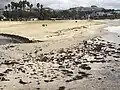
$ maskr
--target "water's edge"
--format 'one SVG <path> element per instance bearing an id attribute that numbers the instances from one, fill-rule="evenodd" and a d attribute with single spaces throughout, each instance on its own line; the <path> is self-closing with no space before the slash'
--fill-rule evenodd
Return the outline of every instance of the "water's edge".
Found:
<path id="1" fill-rule="evenodd" d="M 25 37 L 17 35 L 9 34 L 0 33 L 0 45 L 11 43 L 31 43 L 42 42 L 44 41 L 36 40 L 31 40 Z"/>

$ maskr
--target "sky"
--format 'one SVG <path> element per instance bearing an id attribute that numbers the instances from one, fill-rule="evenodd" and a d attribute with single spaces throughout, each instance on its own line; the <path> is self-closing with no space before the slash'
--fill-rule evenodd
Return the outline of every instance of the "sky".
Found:
<path id="1" fill-rule="evenodd" d="M 36 4 L 38 2 L 42 4 L 46 7 L 49 7 L 55 9 L 67 9 L 72 7 L 87 6 L 96 5 L 100 7 L 109 8 L 120 9 L 120 0 L 27 0 L 30 1 L 32 3 Z M 8 2 L 13 1 L 20 1 L 18 0 L 0 0 L 0 7 L 2 7 L 8 3 Z"/>

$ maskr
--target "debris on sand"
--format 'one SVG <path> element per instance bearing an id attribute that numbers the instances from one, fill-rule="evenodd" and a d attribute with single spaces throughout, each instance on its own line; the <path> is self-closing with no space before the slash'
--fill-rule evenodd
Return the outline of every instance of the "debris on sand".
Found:
<path id="1" fill-rule="evenodd" d="M 65 88 L 66 87 L 62 86 L 61 87 L 60 86 L 58 90 L 65 90 Z"/>
<path id="2" fill-rule="evenodd" d="M 43 50 L 37 48 L 36 47 L 32 53 L 30 52 L 24 53 L 24 55 L 23 59 L 19 59 L 21 60 L 10 58 L 12 59 L 7 59 L 0 64 L 3 65 L 7 66 L 7 70 L 6 68 L 5 71 L 1 71 L 4 73 L 0 73 L 0 80 L 3 81 L 11 81 L 11 79 L 6 79 L 7 74 L 8 76 L 14 73 L 15 75 L 19 75 L 20 74 L 24 75 L 34 82 L 38 85 L 43 84 L 41 83 L 51 84 L 55 83 L 58 80 L 63 80 L 63 82 L 68 84 L 71 82 L 73 83 L 80 80 L 87 79 L 91 78 L 95 74 L 91 73 L 93 68 L 92 67 L 93 64 L 104 64 L 114 62 L 119 62 L 120 55 L 119 48 L 114 48 L 115 46 L 111 44 L 113 43 L 107 43 L 105 40 L 104 43 L 101 39 L 95 38 L 95 39 L 84 41 L 80 44 L 74 47 L 64 48 L 62 48 L 58 50 L 53 50 L 49 52 L 42 52 Z M 15 76 L 20 78 L 15 78 L 16 80 L 18 79 L 20 84 L 25 85 L 29 83 L 32 84 L 29 82 L 27 82 L 23 79 L 19 79 L 24 77 L 20 76 Z M 59 87 L 58 90 L 65 90 L 66 87 L 62 86 L 63 87 Z M 110 72 L 111 70 L 113 74 L 114 73 L 116 69 L 110 68 Z M 97 80 L 101 80 L 101 78 L 97 78 Z M 110 57 L 108 60 L 107 57 Z"/>
<path id="3" fill-rule="evenodd" d="M 6 77 L 0 77 L 0 81 L 9 81 L 11 80 L 4 78 Z"/>
<path id="4" fill-rule="evenodd" d="M 71 79 L 65 81 L 68 82 L 70 82 L 78 80 L 85 78 L 86 78 L 90 75 L 92 75 L 84 72 L 82 72 L 81 71 L 77 73 L 80 74 L 75 76 Z"/>
<path id="5" fill-rule="evenodd" d="M 47 79 L 43 81 L 48 83 L 49 82 L 53 82 L 55 80 L 49 79 L 51 80 Z"/>
<path id="6" fill-rule="evenodd" d="M 73 74 L 73 72 L 68 70 L 61 70 L 63 74 Z"/>
<path id="7" fill-rule="evenodd" d="M 86 70 L 91 70 L 91 66 L 90 68 L 87 64 L 82 64 L 79 68 Z"/>
<path id="8" fill-rule="evenodd" d="M 103 78 L 98 78 L 98 80 L 101 80 Z"/>
<path id="9" fill-rule="evenodd" d="M 2 64 L 9 65 L 19 64 L 19 63 L 15 61 L 9 60 L 10 61 L 6 61 Z"/>
<path id="10" fill-rule="evenodd" d="M 46 27 L 48 25 L 46 24 L 42 24 L 42 27 Z"/>
<path id="11" fill-rule="evenodd" d="M 8 69 L 3 72 L 5 73 L 10 73 L 8 72 L 12 71 L 12 69 Z"/>
<path id="12" fill-rule="evenodd" d="M 78 21 L 75 21 L 76 24 Z"/>
<path id="13" fill-rule="evenodd" d="M 0 76 L 5 76 L 5 74 L 4 73 L 0 73 Z"/>
<path id="14" fill-rule="evenodd" d="M 19 83 L 25 85 L 23 84 L 28 84 L 28 82 L 26 82 L 21 79 L 20 78 Z"/>
<path id="15" fill-rule="evenodd" d="M 78 74 L 81 74 L 82 77 L 89 77 L 87 76 L 92 75 L 85 72 L 79 71 Z"/>
<path id="16" fill-rule="evenodd" d="M 47 62 L 49 58 L 47 56 L 43 56 L 41 59 L 41 62 Z"/>

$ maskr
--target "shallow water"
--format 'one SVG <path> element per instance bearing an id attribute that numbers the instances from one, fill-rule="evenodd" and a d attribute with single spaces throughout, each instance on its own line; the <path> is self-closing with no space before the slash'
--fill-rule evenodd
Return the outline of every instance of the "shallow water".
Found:
<path id="1" fill-rule="evenodd" d="M 14 38 L 2 36 L 0 34 L 0 45 L 11 43 L 21 43 L 21 41 Z"/>
<path id="2" fill-rule="evenodd" d="M 110 26 L 104 29 L 106 29 L 107 30 L 114 33 L 120 34 L 120 26 Z"/>

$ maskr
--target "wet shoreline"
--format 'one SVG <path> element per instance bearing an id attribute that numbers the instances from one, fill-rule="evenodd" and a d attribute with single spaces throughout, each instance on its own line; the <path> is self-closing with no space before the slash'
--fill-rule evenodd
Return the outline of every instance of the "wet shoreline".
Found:
<path id="1" fill-rule="evenodd" d="M 19 43 L 31 43 L 42 42 L 44 41 L 36 40 L 31 40 L 25 37 L 19 36 L 20 35 L 7 34 L 0 33 L 0 45 L 10 44 Z"/>

